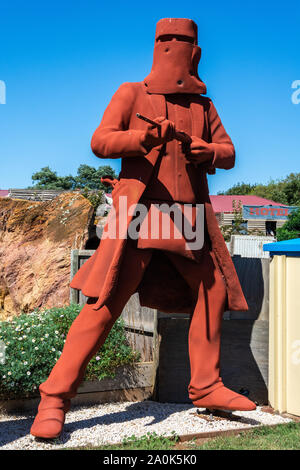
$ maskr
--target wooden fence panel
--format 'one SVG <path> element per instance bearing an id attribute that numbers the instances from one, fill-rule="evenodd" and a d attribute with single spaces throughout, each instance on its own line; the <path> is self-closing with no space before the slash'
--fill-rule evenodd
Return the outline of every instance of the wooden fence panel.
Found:
<path id="1" fill-rule="evenodd" d="M 153 361 L 153 338 L 155 330 L 157 310 L 146 307 L 141 307 L 138 294 L 136 293 L 130 298 L 121 315 L 125 323 L 126 335 L 129 343 L 133 350 L 139 352 L 141 361 L 146 362 Z M 79 249 L 71 251 L 71 279 L 88 258 L 96 251 L 94 250 L 77 250 Z M 81 292 L 75 289 L 70 289 L 70 302 L 73 303 L 85 304 L 87 299 Z"/>

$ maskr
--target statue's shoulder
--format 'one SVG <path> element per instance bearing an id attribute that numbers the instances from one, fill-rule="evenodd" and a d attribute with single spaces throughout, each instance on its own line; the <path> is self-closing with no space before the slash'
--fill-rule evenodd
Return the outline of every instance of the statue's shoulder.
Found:
<path id="1" fill-rule="evenodd" d="M 131 100 L 135 99 L 138 94 L 138 93 L 142 91 L 142 82 L 123 82 L 119 87 L 115 93 L 115 97 L 120 99 Z"/>
<path id="2" fill-rule="evenodd" d="M 136 91 L 137 93 L 142 86 L 144 82 L 125 82 L 120 85 L 119 90 L 127 91 L 136 93 Z"/>
<path id="3" fill-rule="evenodd" d="M 200 102 L 206 110 L 210 110 L 209 109 L 212 103 L 212 99 L 209 97 L 201 95 L 199 95 L 199 98 Z"/>

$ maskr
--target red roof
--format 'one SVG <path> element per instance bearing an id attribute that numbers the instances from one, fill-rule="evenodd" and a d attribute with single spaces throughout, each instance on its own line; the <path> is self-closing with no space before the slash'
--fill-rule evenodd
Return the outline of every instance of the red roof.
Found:
<path id="1" fill-rule="evenodd" d="M 232 212 L 233 208 L 232 204 L 233 200 L 240 200 L 243 205 L 247 205 L 260 206 L 269 205 L 287 207 L 289 207 L 277 202 L 257 196 L 253 195 L 211 195 L 210 197 L 213 209 L 215 213 L 222 212 Z"/>
<path id="2" fill-rule="evenodd" d="M 0 197 L 7 197 L 8 196 L 9 192 L 8 190 L 0 190 Z"/>

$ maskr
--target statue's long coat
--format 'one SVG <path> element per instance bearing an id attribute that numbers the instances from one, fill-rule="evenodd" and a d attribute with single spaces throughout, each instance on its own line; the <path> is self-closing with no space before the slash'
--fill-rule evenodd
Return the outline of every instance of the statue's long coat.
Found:
<path id="1" fill-rule="evenodd" d="M 124 83 L 114 95 L 104 114 L 101 122 L 92 139 L 92 150 L 102 158 L 122 158 L 122 168 L 119 179 L 112 193 L 117 219 L 119 218 L 119 196 L 127 196 L 127 207 L 139 202 L 152 173 L 154 166 L 163 146 L 155 147 L 148 155 L 141 143 L 141 131 L 145 131 L 145 123 L 136 117 L 137 111 L 153 119 L 159 116 L 166 116 L 166 101 L 163 95 L 148 94 L 144 83 Z M 117 295 L 118 275 L 126 245 L 126 238 L 103 238 L 94 254 L 75 275 L 70 284 L 72 288 L 80 289 L 84 295 L 99 298 L 94 308 L 98 309 L 110 300 L 112 295 Z M 203 164 L 199 174 L 199 186 L 201 190 L 201 202 L 205 202 L 205 212 L 207 228 L 215 256 L 227 287 L 227 309 L 232 310 L 244 310 L 248 309 L 236 272 L 219 227 L 210 202 L 206 174 L 208 167 Z M 214 153 L 213 168 L 231 169 L 234 165 L 235 159 L 234 148 L 210 99 L 197 94 L 190 106 L 193 130 L 192 134 L 214 144 Z M 174 282 L 174 274 L 169 276 L 166 267 L 158 267 L 166 258 L 162 256 L 153 256 L 154 264 L 145 278 L 148 282 L 142 282 L 139 290 L 142 304 L 158 308 L 164 311 L 189 311 L 191 307 L 181 301 L 187 296 L 186 285 L 178 279 Z M 153 295 L 151 280 L 158 285 L 161 272 L 164 276 L 164 289 L 160 289 L 159 295 Z M 166 283 L 169 277 L 173 282 L 168 290 Z M 126 215 L 127 227 L 133 217 Z"/>

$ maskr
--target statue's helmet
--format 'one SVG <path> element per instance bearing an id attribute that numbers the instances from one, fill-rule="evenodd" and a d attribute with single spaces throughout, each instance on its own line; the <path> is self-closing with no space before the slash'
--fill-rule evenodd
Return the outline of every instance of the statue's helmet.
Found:
<path id="1" fill-rule="evenodd" d="M 197 43 L 197 26 L 195 22 L 189 19 L 181 18 L 165 18 L 158 21 L 156 29 L 153 62 L 152 69 L 149 75 L 144 79 L 144 83 L 149 93 L 160 94 L 187 93 L 206 94 L 206 87 L 199 77 L 197 69 L 201 56 L 201 50 Z"/>

